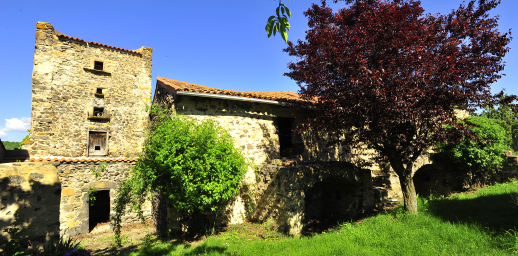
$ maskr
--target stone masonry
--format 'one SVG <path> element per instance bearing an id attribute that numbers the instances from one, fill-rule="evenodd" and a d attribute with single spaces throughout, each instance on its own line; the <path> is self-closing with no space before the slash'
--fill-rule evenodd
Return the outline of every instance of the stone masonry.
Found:
<path id="1" fill-rule="evenodd" d="M 107 142 L 102 145 L 105 150 L 102 155 L 114 157 L 137 155 L 144 140 L 144 131 L 148 115 L 143 111 L 150 102 L 151 90 L 152 48 L 144 47 L 134 51 L 122 49 L 71 37 L 56 31 L 50 23 L 38 22 L 36 26 L 36 42 L 34 58 L 32 107 L 30 141 L 24 148 L 29 150 L 31 157 L 50 156 L 58 156 L 75 157 L 88 156 L 89 138 L 93 136 L 93 131 L 108 137 Z"/>
<path id="2" fill-rule="evenodd" d="M 244 154 L 257 167 L 258 171 L 251 169 L 245 174 L 244 182 L 249 189 L 249 193 L 243 193 L 235 198 L 227 212 L 228 223 L 235 224 L 247 220 L 271 221 L 277 230 L 294 235 L 300 234 L 305 223 L 312 217 L 329 217 L 334 214 L 343 219 L 354 219 L 371 210 L 374 204 L 370 170 L 359 169 L 346 162 L 340 162 L 340 146 L 327 146 L 328 139 L 327 135 L 313 131 L 298 133 L 292 132 L 304 124 L 300 117 L 301 111 L 315 111 L 310 109 L 302 110 L 295 107 L 292 102 L 298 98 L 289 92 L 269 93 L 238 92 L 206 87 L 158 77 L 154 101 L 164 104 L 174 112 L 198 119 L 211 118 L 228 131 L 233 138 L 235 146 L 242 149 Z M 327 200 L 330 192 L 333 199 L 328 202 L 339 209 L 340 215 L 330 211 L 319 211 L 320 206 L 314 202 Z M 292 155 L 282 156 L 282 136 L 288 137 Z M 258 210 L 251 215 L 247 208 L 251 202 L 255 202 Z M 258 101 L 258 97 L 266 97 L 270 100 Z M 169 222 L 179 224 L 174 219 Z M 171 229 L 180 229 L 173 225 Z M 283 103 L 292 98 L 288 104 Z M 221 95 L 214 95 L 216 91 Z"/>
<path id="3" fill-rule="evenodd" d="M 19 215 L 27 226 L 32 225 L 31 234 L 38 237 L 38 242 L 44 242 L 56 236 L 68 237 L 89 232 L 89 197 L 88 192 L 90 188 L 100 191 L 108 190 L 110 198 L 110 216 L 114 215 L 114 199 L 118 185 L 134 162 L 130 161 L 97 162 L 62 161 L 46 162 L 29 162 L 0 164 L 0 230 L 2 230 L 14 220 L 15 214 Z M 123 216 L 123 225 L 135 223 L 140 221 L 134 212 Z M 149 201 L 143 206 L 144 216 L 149 217 L 151 213 L 151 206 Z M 105 171 L 100 171 L 100 164 L 106 165 Z M 92 167 L 99 171 L 98 176 L 93 172 Z M 7 233 L 2 233 L 2 237 L 7 237 Z"/>
<path id="4" fill-rule="evenodd" d="M 33 233 L 47 240 L 56 234 L 66 237 L 90 232 L 92 225 L 101 222 L 91 220 L 90 213 L 95 212 L 94 217 L 106 221 L 113 215 L 114 199 L 117 187 L 137 159 L 145 139 L 145 132 L 149 116 L 144 110 L 151 100 L 151 88 L 152 48 L 142 47 L 137 50 L 128 50 L 71 37 L 57 31 L 49 23 L 37 22 L 36 29 L 32 93 L 31 130 L 28 142 L 23 147 L 30 155 L 29 163 L 0 164 L 1 197 L 0 206 L 0 228 L 7 226 L 14 220 L 14 214 L 19 214 L 26 225 L 31 224 L 38 226 Z M 89 203 L 89 189 L 103 196 L 99 208 Z M 123 215 L 123 225 L 139 221 L 134 214 Z M 150 216 L 151 204 L 147 201 L 143 208 L 145 217 Z M 102 212 L 102 217 L 96 216 L 97 212 Z M 104 171 L 98 170 L 105 163 Z M 95 176 L 94 168 L 99 173 Z"/>

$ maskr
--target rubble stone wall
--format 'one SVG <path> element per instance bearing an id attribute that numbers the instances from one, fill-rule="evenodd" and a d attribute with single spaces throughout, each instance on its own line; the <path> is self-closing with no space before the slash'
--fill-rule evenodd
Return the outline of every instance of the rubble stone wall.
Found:
<path id="1" fill-rule="evenodd" d="M 332 200 L 340 201 L 340 218 L 351 219 L 359 218 L 364 214 L 373 210 L 375 201 L 370 178 L 371 170 L 355 168 L 352 164 L 344 162 L 323 162 L 289 167 L 276 165 L 263 165 L 258 170 L 259 179 L 256 185 L 257 210 L 250 218 L 264 222 L 268 219 L 274 222 L 278 230 L 293 235 L 300 234 L 304 225 L 311 217 L 306 215 L 311 209 L 306 204 L 314 198 L 308 198 L 310 189 L 317 187 L 320 183 L 331 184 L 337 183 L 340 189 L 314 199 L 319 200 L 331 197 Z"/>
<path id="2" fill-rule="evenodd" d="M 151 99 L 151 85 L 152 49 L 144 46 L 135 52 L 122 50 L 61 36 L 49 23 L 37 22 L 33 72 L 31 126 L 29 143 L 23 147 L 29 150 L 31 157 L 47 156 L 51 155 L 55 156 L 78 157 L 87 155 L 88 131 L 99 131 L 108 132 L 108 156 L 114 157 L 125 156 L 136 156 L 139 152 L 145 136 L 144 131 L 149 116 L 143 111 Z M 94 107 L 104 108 L 110 118 L 89 119 L 89 112 Z M 95 61 L 103 62 L 102 71 L 94 70 Z M 102 93 L 96 95 L 97 89 L 101 89 Z"/>
<path id="3" fill-rule="evenodd" d="M 57 165 L 62 186 L 60 205 L 60 234 L 63 236 L 72 236 L 80 234 L 89 233 L 89 197 L 88 192 L 90 188 L 98 190 L 109 190 L 110 202 L 110 216 L 114 216 L 115 212 L 115 197 L 118 186 L 123 179 L 133 163 L 121 162 L 110 162 L 105 164 L 105 170 L 103 171 L 99 168 L 102 162 L 63 162 Z M 122 217 L 122 226 L 138 222 L 140 221 L 135 213 L 129 213 Z M 148 219 L 151 215 L 151 204 L 148 200 L 143 206 L 144 216 Z M 95 168 L 99 174 L 97 177 L 91 168 Z"/>
<path id="4" fill-rule="evenodd" d="M 291 106 L 264 104 L 251 102 L 176 95 L 174 96 L 170 94 L 157 83 L 158 94 L 156 101 L 161 102 L 169 106 L 177 113 L 200 119 L 211 118 L 228 131 L 233 138 L 235 146 L 242 149 L 244 154 L 255 164 L 270 163 L 273 159 L 281 159 L 280 152 L 277 117 L 292 118 L 293 122 L 292 126 L 294 131 L 303 122 L 297 118 L 297 111 Z M 299 161 L 337 161 L 339 157 L 339 146 L 327 146 L 327 136 L 319 133 L 307 131 L 302 133 L 292 132 L 292 142 L 295 155 L 293 158 Z"/>
<path id="5" fill-rule="evenodd" d="M 8 240 L 8 234 L 2 231 L 15 220 L 15 214 L 19 215 L 24 224 L 22 225 L 26 228 L 30 225 L 32 229 L 29 234 L 37 237 L 36 242 L 44 242 L 59 235 L 59 212 L 61 188 L 61 183 L 59 178 L 58 169 L 51 163 L 48 162 L 44 163 L 8 163 L 0 164 L 0 239 Z"/>
<path id="6" fill-rule="evenodd" d="M 19 214 L 25 226 L 32 225 L 31 235 L 38 236 L 38 241 L 44 242 L 55 236 L 67 237 L 89 232 L 89 198 L 88 193 L 89 187 L 98 190 L 109 190 L 110 200 L 110 216 L 114 216 L 114 201 L 116 189 L 133 163 L 129 162 L 107 162 L 105 171 L 100 171 L 101 162 L 23 162 L 15 163 L 0 164 L 0 231 L 11 224 L 14 219 L 14 213 Z M 127 213 L 123 218 L 122 226 L 140 222 L 135 213 Z M 146 201 L 143 209 L 145 218 L 151 218 L 151 203 Z M 100 173 L 97 178 L 92 170 L 93 166 Z M 2 233 L 3 239 L 7 238 L 7 233 Z"/>

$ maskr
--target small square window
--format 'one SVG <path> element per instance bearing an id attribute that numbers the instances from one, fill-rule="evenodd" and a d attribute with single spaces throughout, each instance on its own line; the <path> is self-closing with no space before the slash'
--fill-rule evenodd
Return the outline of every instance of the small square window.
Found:
<path id="1" fill-rule="evenodd" d="M 101 88 L 97 88 L 96 91 L 97 94 L 103 94 L 103 89 Z"/>
<path id="2" fill-rule="evenodd" d="M 102 71 L 103 69 L 103 62 L 99 61 L 94 61 L 94 69 L 97 70 L 98 70 Z"/>
<path id="3" fill-rule="evenodd" d="M 101 150 L 101 147 L 99 146 L 95 146 L 95 150 L 94 148 L 95 151 Z"/>
<path id="4" fill-rule="evenodd" d="M 94 107 L 93 112 L 94 117 L 100 117 L 104 116 L 104 108 L 100 107 L 102 108 Z"/>

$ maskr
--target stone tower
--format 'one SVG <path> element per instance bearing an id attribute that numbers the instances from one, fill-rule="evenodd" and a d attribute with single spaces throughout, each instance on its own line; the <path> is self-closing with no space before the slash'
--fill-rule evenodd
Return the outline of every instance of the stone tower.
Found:
<path id="1" fill-rule="evenodd" d="M 23 147 L 28 150 L 31 157 L 57 156 L 68 157 L 124 157 L 137 155 L 144 141 L 144 129 L 149 116 L 143 111 L 150 102 L 152 73 L 152 48 L 142 47 L 137 50 L 128 50 L 67 36 L 55 30 L 51 24 L 43 22 L 37 22 L 33 75 L 32 73 L 32 105 L 30 138 L 28 144 Z"/>

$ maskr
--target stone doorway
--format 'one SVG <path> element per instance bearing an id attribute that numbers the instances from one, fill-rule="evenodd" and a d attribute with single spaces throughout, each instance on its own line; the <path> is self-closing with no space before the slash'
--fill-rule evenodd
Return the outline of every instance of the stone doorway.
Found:
<path id="1" fill-rule="evenodd" d="M 321 232 L 342 222 L 358 218 L 363 209 L 358 209 L 363 207 L 363 198 L 357 193 L 358 187 L 352 185 L 342 178 L 332 177 L 317 183 L 305 192 L 305 217 L 306 231 L 311 232 Z"/>
<path id="2" fill-rule="evenodd" d="M 93 193 L 93 197 L 95 197 L 95 200 L 92 200 L 89 204 L 89 232 L 91 232 L 98 224 L 108 222 L 110 221 L 110 195 L 109 190 L 100 190 Z"/>

